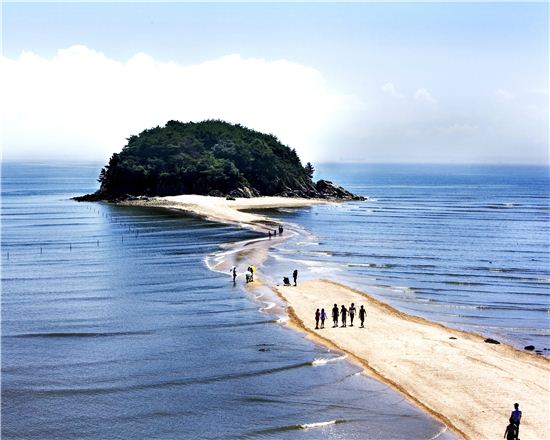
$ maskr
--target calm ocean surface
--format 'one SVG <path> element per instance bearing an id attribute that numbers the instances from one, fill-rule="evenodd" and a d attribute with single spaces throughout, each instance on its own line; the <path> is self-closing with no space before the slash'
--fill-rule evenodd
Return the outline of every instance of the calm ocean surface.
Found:
<path id="1" fill-rule="evenodd" d="M 306 209 L 280 211 L 273 215 L 285 222 L 297 223 L 311 235 L 308 239 L 298 238 L 281 246 L 273 256 L 274 272 L 278 272 L 277 264 L 288 259 L 301 266 L 304 277 L 330 277 L 369 292 L 407 312 L 505 341 L 520 348 L 532 344 L 546 355 L 550 355 L 550 191 L 549 167 L 406 165 L 324 165 L 318 167 L 316 178 L 331 179 L 354 192 L 371 197 L 369 202 L 352 202 L 337 206 L 318 206 Z"/>
<path id="2" fill-rule="evenodd" d="M 2 175 L 2 439 L 125 439 L 129 438 L 166 439 L 262 438 L 271 439 L 434 439 L 444 428 L 383 385 L 358 374 L 359 368 L 278 324 L 279 315 L 259 310 L 270 297 L 257 298 L 239 284 L 233 288 L 227 275 L 209 271 L 204 258 L 220 250 L 220 245 L 258 236 L 251 232 L 159 210 L 71 202 L 71 196 L 95 191 L 100 164 L 66 166 L 3 164 Z M 282 244 L 275 244 L 262 272 L 276 281 L 298 266 L 301 278 L 327 276 L 367 290 L 408 312 L 506 340 L 518 347 L 532 342 L 538 348 L 549 348 L 549 249 L 548 168 L 477 167 L 349 166 L 320 165 L 317 176 L 329 178 L 374 200 L 269 213 L 303 232 Z M 447 432 L 438 438 L 453 438 Z"/>

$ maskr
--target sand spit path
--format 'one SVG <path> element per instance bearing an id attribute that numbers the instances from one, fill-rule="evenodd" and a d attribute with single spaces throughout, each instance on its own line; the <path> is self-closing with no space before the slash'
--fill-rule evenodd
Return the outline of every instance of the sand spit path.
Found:
<path id="1" fill-rule="evenodd" d="M 366 373 L 391 385 L 465 438 L 476 440 L 502 438 L 514 402 L 518 402 L 524 414 L 519 433 L 522 440 L 550 438 L 550 361 L 540 356 L 518 350 L 506 344 L 497 345 L 485 343 L 484 338 L 478 335 L 451 329 L 436 323 L 402 313 L 364 293 L 327 280 L 314 280 L 301 283 L 296 287 L 276 287 L 277 292 L 288 304 L 292 323 L 319 342 L 345 352 L 362 365 Z M 334 303 L 348 307 L 351 302 L 367 307 L 366 328 L 359 328 L 358 316 L 354 327 L 342 328 L 332 328 L 331 310 Z M 314 315 L 315 309 L 325 307 L 328 318 L 324 330 L 315 330 Z"/>

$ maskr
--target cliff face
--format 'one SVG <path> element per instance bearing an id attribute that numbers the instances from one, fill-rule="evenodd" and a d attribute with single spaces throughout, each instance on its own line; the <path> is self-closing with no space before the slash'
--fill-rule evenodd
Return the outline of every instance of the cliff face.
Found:
<path id="1" fill-rule="evenodd" d="M 313 168 L 309 163 L 304 167 L 295 151 L 280 143 L 275 136 L 258 132 L 241 126 L 219 121 L 206 121 L 198 123 L 183 123 L 170 120 L 165 126 L 146 130 L 136 136 L 131 136 L 121 152 L 112 156 L 108 164 L 101 171 L 99 178 L 101 185 L 97 193 L 79 198 L 79 200 L 117 199 L 140 196 L 160 196 L 184 194 L 195 194 L 238 197 L 269 196 L 279 195 L 289 197 L 363 199 L 327 181 L 320 181 L 315 184 L 312 180 Z"/>

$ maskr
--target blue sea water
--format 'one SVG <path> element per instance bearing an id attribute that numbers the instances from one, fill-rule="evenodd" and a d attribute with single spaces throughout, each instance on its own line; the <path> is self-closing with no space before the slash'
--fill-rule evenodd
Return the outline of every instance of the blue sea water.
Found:
<path id="1" fill-rule="evenodd" d="M 94 191 L 100 164 L 47 165 L 3 164 L 2 181 L 2 438 L 306 438 L 389 438 L 434 438 L 443 428 L 386 387 L 359 374 L 355 366 L 280 325 L 275 308 L 263 313 L 269 292 L 262 300 L 240 285 L 230 286 L 227 275 L 209 271 L 205 257 L 220 251 L 220 245 L 256 238 L 258 234 L 166 211 L 73 202 L 69 197 Z M 316 173 L 369 197 L 370 201 L 269 211 L 270 215 L 302 232 L 281 244 L 274 244 L 262 271 L 275 282 L 298 266 L 301 279 L 326 276 L 365 290 L 405 311 L 521 346 L 531 344 L 548 354 L 550 293 L 549 236 L 549 179 L 546 167 L 516 167 L 368 165 L 321 165 Z"/>
<path id="2" fill-rule="evenodd" d="M 258 237 L 255 233 L 184 216 L 170 211 L 73 202 L 69 197 L 95 191 L 100 164 L 74 164 L 59 165 L 3 163 L 2 174 L 2 383 L 1 434 L 4 439 L 235 439 L 413 439 L 454 438 L 441 424 L 420 411 L 386 386 L 359 374 L 359 368 L 280 324 L 277 313 L 260 310 L 268 299 L 229 281 L 228 275 L 209 270 L 205 257 L 220 250 L 220 245 Z M 363 223 L 362 235 L 377 223 L 368 216 L 357 219 L 353 210 L 390 208 L 391 200 L 360 205 L 356 204 L 272 213 L 311 229 L 310 238 L 317 235 L 323 243 L 311 249 L 325 248 L 330 259 L 345 264 L 349 261 L 383 264 L 385 248 L 377 255 L 361 246 L 345 246 L 341 241 Z M 261 269 L 270 273 L 294 263 L 284 248 L 272 250 L 279 259 Z M 362 276 L 376 276 L 362 266 L 342 270 L 360 284 Z M 390 219 L 381 217 L 371 239 L 381 241 L 382 222 L 390 223 Z M 353 189 L 384 198 L 359 182 L 353 182 Z M 288 247 L 309 248 L 291 241 Z M 302 267 L 314 267 L 304 258 Z M 320 258 L 319 265 L 334 265 Z M 401 285 L 415 278 L 399 279 Z M 355 256 L 337 253 L 358 252 Z"/>
<path id="3" fill-rule="evenodd" d="M 501 340 L 521 348 L 532 344 L 545 355 L 550 354 L 550 227 L 549 168 L 532 166 L 398 165 L 358 165 L 324 164 L 318 167 L 316 178 L 330 179 L 354 192 L 371 198 L 366 202 L 352 202 L 294 210 L 286 209 L 270 214 L 284 222 L 295 222 L 309 234 L 306 240 L 303 235 L 278 246 L 269 263 L 274 274 L 290 259 L 304 277 L 330 277 L 368 292 L 406 312 Z"/>

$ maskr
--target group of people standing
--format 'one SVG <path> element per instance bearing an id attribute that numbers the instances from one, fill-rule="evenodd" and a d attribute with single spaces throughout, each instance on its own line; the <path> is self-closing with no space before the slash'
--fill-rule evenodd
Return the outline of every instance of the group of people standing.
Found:
<path id="1" fill-rule="evenodd" d="M 268 231 L 268 236 L 270 240 L 272 236 L 272 235 L 276 237 L 277 235 L 277 231 L 281 236 L 283 233 L 284 229 L 282 225 L 279 225 L 277 229 L 274 229 L 273 234 L 271 230 Z"/>
<path id="2" fill-rule="evenodd" d="M 246 283 L 248 283 L 254 281 L 254 273 L 256 269 L 254 266 L 249 266 L 246 271 L 245 274 Z M 234 284 L 236 283 L 237 271 L 237 270 L 236 266 L 233 266 L 231 270 L 230 270 Z"/>
<path id="3" fill-rule="evenodd" d="M 339 319 L 341 319 L 341 327 L 347 327 L 347 320 L 349 315 L 350 327 L 352 327 L 357 310 L 353 302 L 348 309 L 343 305 L 339 309 L 336 303 L 332 309 L 333 328 L 339 327 Z M 315 313 L 315 319 L 316 325 L 315 329 L 323 329 L 327 317 L 324 307 L 321 310 L 317 309 Z M 360 323 L 360 328 L 364 328 L 364 323 L 366 316 L 366 310 L 362 304 L 358 312 Z"/>

